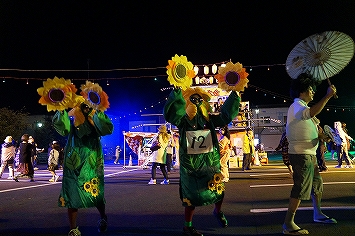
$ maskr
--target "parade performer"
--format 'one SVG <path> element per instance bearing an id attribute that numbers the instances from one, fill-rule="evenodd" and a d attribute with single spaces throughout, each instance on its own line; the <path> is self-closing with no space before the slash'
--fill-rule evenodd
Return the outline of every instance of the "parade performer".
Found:
<path id="1" fill-rule="evenodd" d="M 185 224 L 183 228 L 184 235 L 190 235 L 197 236 L 203 234 L 195 230 L 192 224 L 192 220 L 194 212 L 196 206 L 202 206 L 211 204 L 215 204 L 214 214 L 217 218 L 222 227 L 227 227 L 228 223 L 221 209 L 225 187 L 222 181 L 223 177 L 221 173 L 219 145 L 218 139 L 216 133 L 216 127 L 223 127 L 232 121 L 239 112 L 240 98 L 236 91 L 232 91 L 221 108 L 220 113 L 212 114 L 208 114 L 213 110 L 208 102 L 212 96 L 199 87 L 189 88 L 189 82 L 184 82 L 189 80 L 189 75 L 193 65 L 187 61 L 186 57 L 176 55 L 169 62 L 167 74 L 169 75 L 168 81 L 176 87 L 170 94 L 164 108 L 164 116 L 167 121 L 178 127 L 180 138 L 179 142 L 180 174 L 180 186 L 179 191 L 182 204 L 185 208 Z M 183 92 L 181 88 L 186 88 Z"/>
<path id="2" fill-rule="evenodd" d="M 47 105 L 47 109 L 57 110 L 53 118 L 53 126 L 60 135 L 69 137 L 64 150 L 64 155 L 62 187 L 58 202 L 59 206 L 68 208 L 68 214 L 70 226 L 69 236 L 77 236 L 81 234 L 76 224 L 78 209 L 83 208 L 96 207 L 100 214 L 100 219 L 98 223 L 98 232 L 104 232 L 107 228 L 107 217 L 105 211 L 104 184 L 104 158 L 100 138 L 113 132 L 113 125 L 110 119 L 104 112 L 109 106 L 107 94 L 103 91 L 99 85 L 87 81 L 86 84 L 81 86 L 81 96 L 74 95 L 76 90 L 69 82 L 55 78 L 56 81 L 50 81 L 44 82 L 44 86 L 37 91 L 42 97 L 40 101 L 44 106 L 46 101 L 52 101 Z M 73 106 L 69 113 L 64 109 Z M 57 97 L 61 98 L 62 106 L 59 103 Z M 68 117 L 74 117 L 73 121 Z M 65 98 L 71 98 L 66 101 Z M 57 96 L 61 92 L 61 96 Z"/>

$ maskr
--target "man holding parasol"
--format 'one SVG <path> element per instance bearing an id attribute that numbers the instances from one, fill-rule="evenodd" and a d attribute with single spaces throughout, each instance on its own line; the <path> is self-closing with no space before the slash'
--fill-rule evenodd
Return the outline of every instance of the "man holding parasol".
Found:
<path id="1" fill-rule="evenodd" d="M 293 79 L 291 83 L 290 94 L 294 101 L 289 108 L 287 118 L 286 134 L 289 142 L 289 156 L 293 171 L 293 178 L 294 184 L 290 196 L 288 210 L 286 214 L 283 226 L 283 233 L 287 235 L 302 235 L 309 234 L 308 230 L 300 228 L 294 221 L 295 214 L 302 200 L 307 200 L 312 196 L 313 206 L 313 220 L 318 223 L 333 224 L 337 223 L 336 220 L 324 214 L 321 209 L 321 202 L 323 190 L 323 181 L 318 168 L 317 163 L 316 152 L 319 142 L 318 130 L 317 126 L 320 122 L 316 117 L 323 109 L 328 102 L 332 97 L 337 98 L 335 86 L 330 83 L 329 78 L 336 74 L 348 64 L 354 53 L 354 41 L 347 35 L 337 31 L 327 31 L 320 34 L 315 34 L 303 40 L 293 48 L 286 61 L 286 69 L 289 76 Z M 311 107 L 307 105 L 313 100 L 316 86 L 323 80 L 327 80 L 329 85 L 325 96 Z"/>

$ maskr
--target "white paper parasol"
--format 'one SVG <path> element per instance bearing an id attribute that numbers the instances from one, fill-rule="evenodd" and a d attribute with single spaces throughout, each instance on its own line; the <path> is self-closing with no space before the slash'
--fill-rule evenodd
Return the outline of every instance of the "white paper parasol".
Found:
<path id="1" fill-rule="evenodd" d="M 287 72 L 292 79 L 296 79 L 301 73 L 307 73 L 317 80 L 323 80 L 327 79 L 329 84 L 330 84 L 329 78 L 339 73 L 351 60 L 354 54 L 354 42 L 351 37 L 343 33 L 336 31 L 327 31 L 320 34 L 315 34 L 303 40 L 293 48 L 286 60 L 286 68 Z"/>

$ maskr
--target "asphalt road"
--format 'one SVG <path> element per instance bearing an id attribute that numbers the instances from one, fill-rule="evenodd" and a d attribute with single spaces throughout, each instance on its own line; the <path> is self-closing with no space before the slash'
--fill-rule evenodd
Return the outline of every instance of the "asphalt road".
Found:
<path id="1" fill-rule="evenodd" d="M 226 193 L 223 206 L 223 210 L 229 222 L 229 228 L 220 228 L 212 213 L 213 205 L 196 208 L 195 215 L 193 221 L 195 228 L 207 235 L 282 235 L 282 225 L 288 203 L 288 198 L 292 184 L 292 180 L 281 160 L 281 156 L 270 158 L 269 165 L 254 166 L 251 171 L 242 172 L 240 168 L 230 168 L 231 179 L 226 185 Z M 141 235 L 145 236 L 176 235 L 182 235 L 183 217 L 183 208 L 179 199 L 178 188 L 179 172 L 175 169 L 170 176 L 171 185 L 147 185 L 150 178 L 150 169 L 139 169 L 132 167 L 124 168 L 120 165 L 114 165 L 111 161 L 105 164 L 105 174 L 107 209 L 109 225 L 108 231 L 100 235 Z M 17 183 L 11 180 L 7 180 L 7 169 L 0 182 L 0 235 L 20 236 L 39 235 L 67 235 L 69 227 L 65 208 L 58 207 L 57 203 L 61 182 L 55 183 L 48 182 L 50 175 L 43 164 L 35 173 L 35 183 L 24 179 Z M 312 222 L 312 201 L 303 201 L 296 215 L 296 222 L 302 227 L 309 230 L 311 235 L 355 235 L 355 169 L 335 169 L 336 162 L 329 159 L 329 153 L 327 157 L 328 172 L 322 173 L 324 181 L 323 212 L 339 220 L 337 225 L 326 225 Z M 99 216 L 96 209 L 79 209 L 78 222 L 79 228 L 83 236 L 99 235 L 96 226 Z M 162 179 L 161 172 L 157 170 L 159 183 Z"/>

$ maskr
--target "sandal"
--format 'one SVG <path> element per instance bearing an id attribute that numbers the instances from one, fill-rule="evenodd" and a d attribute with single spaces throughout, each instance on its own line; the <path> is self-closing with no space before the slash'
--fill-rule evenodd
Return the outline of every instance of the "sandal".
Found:
<path id="1" fill-rule="evenodd" d="M 283 234 L 288 235 L 305 235 L 309 234 L 308 230 L 300 228 L 296 230 L 290 230 L 290 231 L 286 229 L 283 229 Z"/>
<path id="2" fill-rule="evenodd" d="M 331 224 L 336 224 L 337 222 L 334 218 L 326 217 L 325 218 L 315 219 L 314 218 L 314 222 L 318 223 Z"/>

